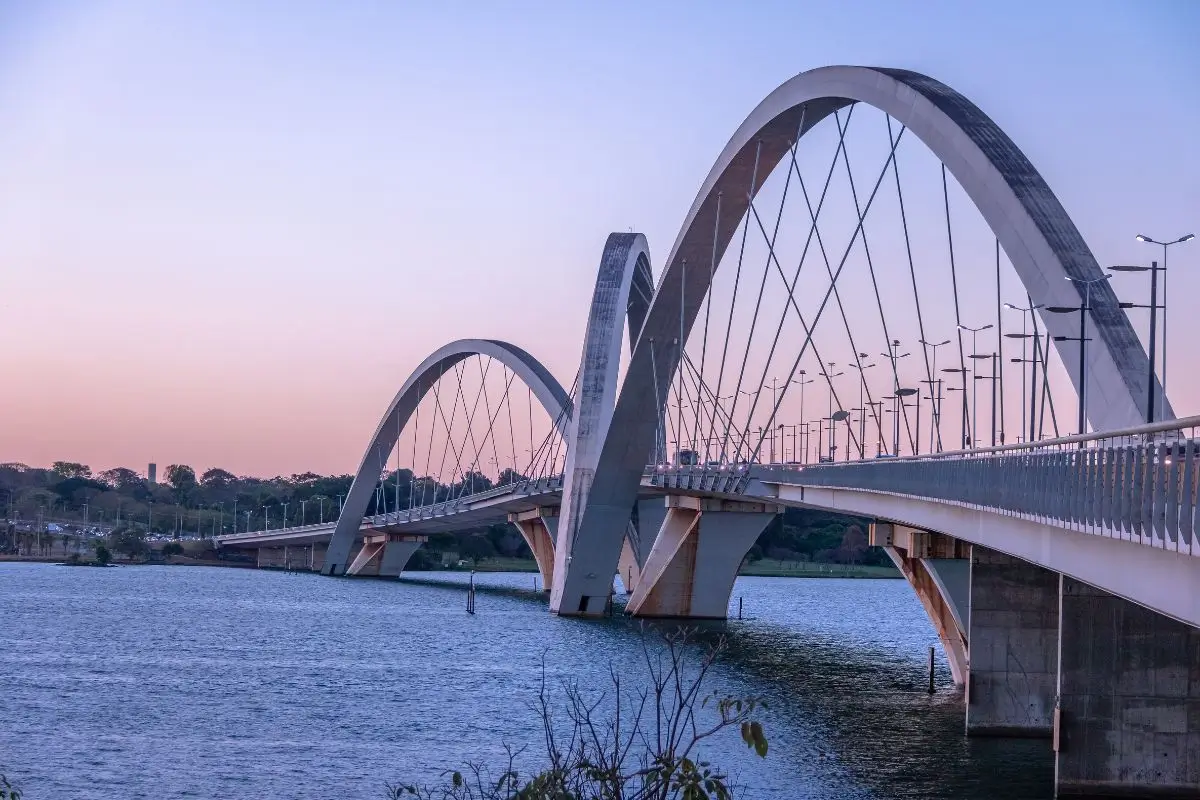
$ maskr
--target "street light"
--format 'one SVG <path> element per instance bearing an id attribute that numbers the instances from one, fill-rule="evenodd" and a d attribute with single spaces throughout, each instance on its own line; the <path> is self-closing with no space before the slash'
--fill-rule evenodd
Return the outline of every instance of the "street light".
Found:
<path id="1" fill-rule="evenodd" d="M 1038 363 L 1036 359 L 1029 359 L 1026 350 L 1026 340 L 1032 337 L 1036 339 L 1038 335 L 1036 318 L 1033 312 L 1038 309 L 1043 308 L 1045 304 L 1032 304 L 1026 308 L 1005 302 L 1003 306 L 1022 313 L 1022 334 L 1010 333 L 1003 335 L 1007 338 L 1022 338 L 1022 349 L 1021 364 L 1027 363 L 1031 365 L 1029 415 L 1028 437 L 1025 441 L 1034 441 L 1035 398 L 1037 381 L 1036 371 Z M 1025 370 L 1022 366 L 1022 401 L 1021 405 L 1022 413 L 1022 433 L 1026 428 L 1026 412 L 1024 402 L 1026 383 Z M 1026 326 L 1026 313 L 1033 324 L 1033 334 L 1028 333 Z"/>
<path id="2" fill-rule="evenodd" d="M 966 387 L 966 379 L 967 373 L 971 370 L 965 367 L 956 367 L 942 368 L 941 372 L 951 374 L 959 374 L 962 382 L 960 387 L 946 387 L 946 392 L 955 391 L 962 391 L 962 402 L 960 420 L 961 424 L 960 433 L 960 447 L 964 449 L 970 447 L 970 438 L 968 434 L 967 394 Z"/>
<path id="3" fill-rule="evenodd" d="M 972 394 L 970 428 L 971 446 L 975 447 L 978 443 L 977 428 L 978 421 L 977 410 L 977 383 L 973 380 L 972 387 Z M 977 353 L 977 333 L 992 328 L 993 324 L 989 323 L 983 326 L 976 328 L 960 324 L 956 327 L 961 331 L 967 331 L 972 333 L 972 352 L 969 357 L 974 360 L 984 357 Z"/>
<path id="4" fill-rule="evenodd" d="M 1165 271 L 1165 267 L 1159 267 L 1157 262 L 1152 261 L 1150 267 L 1135 265 L 1114 265 L 1109 268 L 1114 271 L 1127 272 L 1140 272 L 1149 271 L 1151 275 L 1151 299 L 1148 305 L 1120 302 L 1119 307 L 1124 308 L 1149 308 L 1150 313 L 1147 398 L 1146 411 L 1146 423 L 1153 423 L 1155 414 L 1155 395 L 1154 386 L 1155 380 L 1157 335 L 1156 328 L 1157 309 L 1161 307 L 1164 312 L 1164 334 L 1165 332 L 1165 298 L 1162 306 L 1158 305 L 1157 288 L 1157 276 L 1159 271 Z M 1164 361 L 1165 359 L 1165 341 L 1164 343 Z"/>
<path id="5" fill-rule="evenodd" d="M 1170 246 L 1187 242 L 1196 237 L 1190 233 L 1170 242 L 1158 241 L 1139 233 L 1135 238 L 1139 241 L 1161 246 L 1163 250 L 1162 270 L 1163 274 L 1163 343 L 1162 366 L 1162 378 L 1163 406 L 1165 406 L 1166 396 L 1167 366 L 1167 312 L 1166 308 L 1168 295 L 1167 290 L 1167 251 Z M 1157 304 L 1157 297 L 1150 302 L 1152 306 Z M 1153 371 L 1153 361 L 1150 367 Z"/>
<path id="6" fill-rule="evenodd" d="M 936 430 L 938 452 L 942 449 L 940 422 L 940 404 L 941 394 L 939 389 L 936 401 L 931 398 L 932 429 Z M 933 353 L 930 371 L 931 375 L 937 373 L 937 351 L 939 347 L 949 344 L 952 340 L 948 339 L 933 344 L 921 338 L 920 343 L 925 347 L 932 349 Z M 932 377 L 930 389 L 931 396 L 934 388 Z M 931 431 L 931 452 L 933 448 L 933 435 Z M 918 416 L 920 412 L 918 407 Z"/>
<path id="7" fill-rule="evenodd" d="M 903 399 L 909 397 L 917 393 L 917 390 L 912 388 L 898 388 L 895 392 L 895 404 L 894 437 L 893 450 L 895 455 L 899 458 L 900 452 L 899 439 L 901 406 L 905 403 Z M 918 425 L 917 437 L 919 441 L 919 418 Z"/>
<path id="8" fill-rule="evenodd" d="M 849 365 L 860 372 L 860 393 L 859 408 L 864 409 L 865 370 L 869 368 L 874 368 L 875 364 L 871 363 L 864 366 L 859 363 Z M 865 413 L 860 413 L 860 429 L 859 442 L 860 460 L 865 458 Z M 867 357 L 866 353 L 859 353 L 860 358 Z"/>
<path id="9" fill-rule="evenodd" d="M 832 371 L 835 366 L 835 362 L 828 362 L 828 372 L 823 372 L 819 373 L 821 377 L 825 377 L 828 384 L 828 416 L 832 421 L 833 413 L 832 405 L 833 395 L 833 388 L 832 379 L 844 375 L 844 372 L 833 373 Z M 832 463 L 835 455 L 835 448 L 833 423 L 831 420 L 831 430 L 829 459 Z"/>
<path id="10" fill-rule="evenodd" d="M 1085 291 L 1083 304 L 1077 308 L 1073 307 L 1048 307 L 1047 311 L 1060 314 L 1080 312 L 1080 331 L 1078 339 L 1080 348 L 1079 367 L 1079 389 L 1078 430 L 1080 435 L 1084 435 L 1086 431 L 1086 326 L 1087 314 L 1092 310 L 1090 304 L 1090 294 L 1092 285 L 1106 281 L 1112 278 L 1112 273 L 1106 273 L 1100 277 L 1091 279 L 1078 279 L 1065 275 L 1065 279 L 1084 286 Z M 1054 336 L 1055 341 L 1073 341 L 1075 337 Z"/>

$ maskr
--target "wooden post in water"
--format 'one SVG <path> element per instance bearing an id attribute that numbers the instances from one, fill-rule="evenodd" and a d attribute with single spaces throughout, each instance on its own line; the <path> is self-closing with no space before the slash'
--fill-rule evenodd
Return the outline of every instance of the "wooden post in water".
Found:
<path id="1" fill-rule="evenodd" d="M 475 612 L 475 595 L 474 574 L 474 570 L 472 570 L 470 576 L 467 597 L 467 613 L 473 615 Z"/>
<path id="2" fill-rule="evenodd" d="M 743 597 L 739 595 L 738 615 L 738 619 L 742 621 L 743 615 Z"/>
<path id="3" fill-rule="evenodd" d="M 931 695 L 935 693 L 935 676 L 934 672 L 935 664 L 935 648 L 931 645 L 929 649 L 928 670 L 928 693 Z"/>

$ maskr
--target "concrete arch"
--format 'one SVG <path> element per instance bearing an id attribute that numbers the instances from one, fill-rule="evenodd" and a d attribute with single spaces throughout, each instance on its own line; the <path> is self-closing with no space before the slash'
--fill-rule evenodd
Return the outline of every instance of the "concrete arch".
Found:
<path id="1" fill-rule="evenodd" d="M 564 480 L 563 501 L 560 519 L 578 520 L 580 515 L 571 511 L 587 502 L 596 480 L 605 481 L 607 476 L 596 468 L 602 448 L 610 438 L 610 426 L 617 397 L 623 328 L 628 327 L 631 350 L 635 347 L 652 304 L 653 290 L 647 241 L 644 235 L 635 233 L 614 233 L 609 236 L 601 258 L 586 329 L 579 375 L 579 387 L 575 412 L 572 418 Z M 573 528 L 560 524 L 555 553 L 554 576 L 568 574 L 571 563 L 590 564 L 595 554 L 579 550 L 580 541 Z M 632 498 L 627 504 L 602 508 L 591 506 L 593 513 L 605 514 L 606 523 L 626 533 L 634 503 Z M 585 601 L 575 600 L 576 608 L 583 602 L 585 612 L 599 613 L 609 597 L 606 591 Z M 564 587 L 556 577 L 552 585 L 551 608 L 556 609 Z M 653 435 L 640 455 L 644 462 L 654 444 Z"/>
<path id="2" fill-rule="evenodd" d="M 801 73 L 776 89 L 755 108 L 730 139 L 702 185 L 675 242 L 635 348 L 608 428 L 618 434 L 605 440 L 594 468 L 601 480 L 577 489 L 561 525 L 570 532 L 574 549 L 586 541 L 593 560 L 580 570 L 558 572 L 551 610 L 575 614 L 582 598 L 606 591 L 619 555 L 621 535 L 611 510 L 633 504 L 645 456 L 654 441 L 656 414 L 664 399 L 655 396 L 654 385 L 669 384 L 680 359 L 677 338 L 690 332 L 712 280 L 710 269 L 686 269 L 686 264 L 718 264 L 758 188 L 753 176 L 770 174 L 796 139 L 835 111 L 858 101 L 879 108 L 903 124 L 933 151 L 960 183 L 1000 241 L 1034 302 L 1067 306 L 1080 303 L 1080 289 L 1064 277 L 1099 278 L 1100 268 L 1072 221 L 1038 172 L 1006 134 L 969 100 L 938 81 L 908 70 L 834 65 Z M 1089 348 L 1088 377 L 1089 417 L 1096 428 L 1120 428 L 1140 422 L 1149 360 L 1109 286 L 1102 284 L 1093 293 L 1092 335 L 1100 345 Z M 1070 318 L 1049 314 L 1045 324 L 1053 335 L 1072 335 Z M 1076 344 L 1064 341 L 1058 350 L 1068 364 L 1077 355 Z"/>
<path id="3" fill-rule="evenodd" d="M 346 498 L 330 543 L 322 574 L 345 574 L 349 564 L 349 555 L 381 472 L 403 428 L 421 400 L 437 380 L 461 361 L 475 355 L 487 355 L 509 367 L 532 391 L 556 425 L 560 434 L 567 436 L 571 414 L 571 399 L 556 379 L 531 355 L 519 347 L 502 341 L 483 339 L 463 339 L 445 345 L 426 358 L 412 373 L 395 396 L 372 436 Z"/>

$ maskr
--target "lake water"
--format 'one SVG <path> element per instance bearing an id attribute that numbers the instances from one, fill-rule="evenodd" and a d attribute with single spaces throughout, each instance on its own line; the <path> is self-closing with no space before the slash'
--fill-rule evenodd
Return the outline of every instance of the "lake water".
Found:
<path id="1" fill-rule="evenodd" d="M 599 621 L 555 618 L 533 593 L 481 590 L 475 616 L 466 615 L 462 573 L 418 573 L 421 582 L 332 579 L 307 574 L 192 567 L 65 568 L 51 565 L 0 563 L 0 768 L 34 800 L 69 798 L 381 798 L 384 783 L 428 779 L 470 760 L 495 760 L 502 743 L 538 745 L 542 727 L 530 707 L 544 657 L 553 685 L 568 677 L 599 689 L 607 685 L 609 665 L 638 676 L 639 625 L 621 618 Z M 963 705 L 938 648 L 937 694 L 926 694 L 928 648 L 937 638 L 908 585 L 900 580 L 740 578 L 733 594 L 744 598 L 745 620 L 707 628 L 705 636 L 724 630 L 731 647 L 714 672 L 713 689 L 764 696 L 771 708 L 763 715 L 771 753 L 759 761 L 734 733 L 708 751 L 744 785 L 743 797 L 782 798 L 961 800 L 1052 797 L 1053 760 L 1048 741 L 969 739 L 963 735 Z M 490 587 L 532 588 L 531 575 L 485 574 L 476 579 Z"/>

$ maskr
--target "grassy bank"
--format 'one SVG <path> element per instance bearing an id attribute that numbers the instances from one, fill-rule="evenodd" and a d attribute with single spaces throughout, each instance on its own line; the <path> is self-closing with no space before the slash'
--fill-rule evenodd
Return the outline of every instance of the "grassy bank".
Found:
<path id="1" fill-rule="evenodd" d="M 764 559 L 744 565 L 738 574 L 748 576 L 832 578 L 900 578 L 900 574 L 894 567 L 786 561 Z M 503 558 L 481 560 L 474 570 L 481 572 L 537 572 L 536 563 L 531 559 Z M 471 567 L 460 567 L 455 569 L 465 571 Z"/>
<path id="2" fill-rule="evenodd" d="M 833 578 L 901 578 L 901 573 L 892 566 L 876 566 L 824 563 L 784 561 L 763 559 L 743 566 L 738 574 L 747 576 Z"/>

